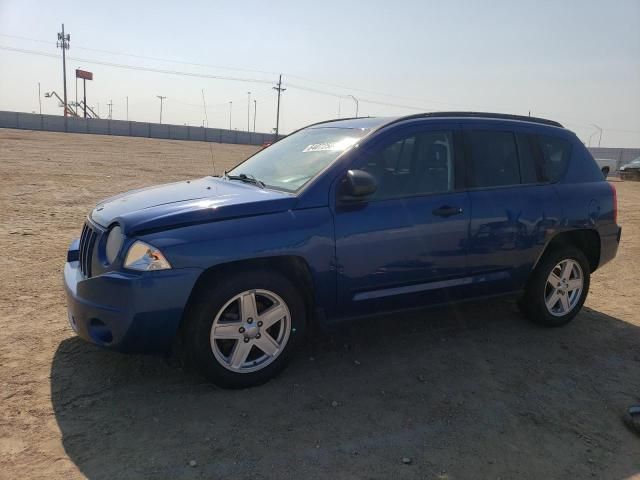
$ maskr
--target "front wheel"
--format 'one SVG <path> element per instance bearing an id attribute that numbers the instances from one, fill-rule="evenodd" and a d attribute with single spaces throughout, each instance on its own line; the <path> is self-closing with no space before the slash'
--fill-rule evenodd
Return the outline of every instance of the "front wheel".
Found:
<path id="1" fill-rule="evenodd" d="M 590 282 L 590 269 L 588 261 L 580 250 L 569 247 L 565 247 L 545 256 L 530 276 L 524 295 L 519 304 L 526 316 L 531 320 L 542 325 L 555 327 L 565 325 L 575 317 L 582 307 L 588 293 Z"/>
<path id="2" fill-rule="evenodd" d="M 272 378 L 284 368 L 298 342 L 303 336 L 306 320 L 304 303 L 299 292 L 287 278 L 276 272 L 255 271 L 232 275 L 211 283 L 201 292 L 187 321 L 186 340 L 187 353 L 200 371 L 216 385 L 231 388 L 243 388 L 261 384 Z"/>

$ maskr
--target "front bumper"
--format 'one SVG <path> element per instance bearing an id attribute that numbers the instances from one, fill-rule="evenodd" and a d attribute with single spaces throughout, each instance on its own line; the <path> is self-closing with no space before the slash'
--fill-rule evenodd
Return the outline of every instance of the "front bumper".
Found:
<path id="1" fill-rule="evenodd" d="M 202 271 L 194 268 L 135 273 L 114 271 L 88 278 L 84 277 L 80 269 L 74 242 L 68 253 L 68 260 L 64 268 L 64 282 L 66 290 L 69 322 L 76 333 L 83 339 L 105 347 L 128 352 L 157 352 L 170 350 L 190 294 L 197 279 Z"/>

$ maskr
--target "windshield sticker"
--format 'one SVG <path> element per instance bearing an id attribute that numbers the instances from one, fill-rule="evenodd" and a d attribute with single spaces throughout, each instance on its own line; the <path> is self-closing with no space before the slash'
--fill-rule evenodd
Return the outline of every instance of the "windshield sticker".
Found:
<path id="1" fill-rule="evenodd" d="M 336 142 L 328 142 L 313 144 L 311 144 L 304 148 L 302 152 L 305 153 L 311 152 L 330 151 L 343 151 L 345 150 L 357 142 L 358 138 L 348 137 Z"/>

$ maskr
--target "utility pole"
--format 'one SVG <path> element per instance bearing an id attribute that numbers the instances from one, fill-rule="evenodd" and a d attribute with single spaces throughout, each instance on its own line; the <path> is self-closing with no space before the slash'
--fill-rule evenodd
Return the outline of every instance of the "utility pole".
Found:
<path id="1" fill-rule="evenodd" d="M 127 122 L 129 120 L 128 107 L 128 96 L 125 97 L 126 101 L 126 118 Z"/>
<path id="2" fill-rule="evenodd" d="M 41 100 L 41 86 L 39 81 L 38 84 L 38 89 L 39 107 L 39 111 L 40 115 L 42 115 Z"/>
<path id="3" fill-rule="evenodd" d="M 358 112 L 359 104 L 358 100 L 355 96 L 351 95 L 347 95 L 350 97 L 354 100 L 356 107 L 355 117 L 358 118 Z"/>
<path id="4" fill-rule="evenodd" d="M 281 93 L 285 91 L 286 89 L 282 87 L 282 76 L 280 73 L 278 83 L 276 87 L 272 87 L 275 91 L 276 89 L 278 93 L 277 104 L 277 115 L 276 119 L 275 138 L 276 142 L 278 140 L 279 132 L 279 123 L 280 105 L 280 101 Z"/>
<path id="5" fill-rule="evenodd" d="M 247 132 L 250 132 L 250 113 L 251 95 L 251 91 L 247 92 L 248 96 L 247 113 Z"/>
<path id="6" fill-rule="evenodd" d="M 108 102 L 109 112 L 109 120 L 113 119 L 112 118 L 112 106 L 113 104 L 111 98 L 109 104 Z"/>
<path id="7" fill-rule="evenodd" d="M 599 134 L 598 147 L 602 146 L 601 145 L 601 141 L 603 132 L 603 129 L 599 126 L 595 124 L 592 124 L 592 126 L 593 126 L 598 130 Z"/>
<path id="8" fill-rule="evenodd" d="M 229 130 L 232 130 L 232 101 L 229 101 Z"/>
<path id="9" fill-rule="evenodd" d="M 58 32 L 58 40 L 56 44 L 57 48 L 62 48 L 63 66 L 63 73 L 64 105 L 64 116 L 67 116 L 67 97 L 66 74 L 66 50 L 69 49 L 70 35 L 68 34 L 65 35 L 64 24 L 62 24 L 62 32 Z"/>
<path id="10" fill-rule="evenodd" d="M 160 119 L 159 123 L 162 124 L 162 116 L 163 104 L 163 100 L 167 98 L 166 96 L 156 95 L 156 97 L 160 99 Z"/>
<path id="11" fill-rule="evenodd" d="M 341 117 L 341 97 L 338 97 L 338 119 L 342 118 Z"/>
<path id="12" fill-rule="evenodd" d="M 253 131 L 255 134 L 256 130 L 256 124 L 257 106 L 257 101 L 258 100 L 254 99 L 254 112 L 253 127 Z"/>

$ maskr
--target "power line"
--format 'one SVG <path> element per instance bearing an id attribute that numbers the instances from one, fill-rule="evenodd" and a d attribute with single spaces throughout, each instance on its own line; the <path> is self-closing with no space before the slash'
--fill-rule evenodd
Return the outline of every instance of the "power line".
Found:
<path id="1" fill-rule="evenodd" d="M 272 81 L 253 78 L 247 78 L 234 76 L 216 75 L 180 71 L 134 65 L 123 64 L 112 62 L 68 57 L 74 61 L 125 69 L 189 77 L 223 80 L 272 85 Z M 91 49 L 77 46 L 73 48 L 126 56 L 191 65 L 242 71 L 271 74 L 272 72 L 225 67 L 218 67 L 211 65 L 177 61 L 146 56 L 112 52 L 107 50 Z M 351 91 L 359 91 L 392 98 L 398 98 L 412 100 L 418 100 L 413 98 L 386 94 L 358 88 L 354 88 L 310 79 L 295 75 L 288 76 L 319 84 L 324 84 Z M 364 103 L 416 111 L 429 111 L 430 109 L 423 107 L 398 103 L 382 101 L 358 97 L 359 101 Z M 350 98 L 350 95 L 338 93 L 322 89 L 295 84 L 287 83 L 288 88 L 340 98 Z M 11 51 L 19 53 L 55 58 L 59 58 L 57 54 L 0 45 L 0 50 Z M 49 41 L 39 40 L 14 35 L 0 34 L 0 36 L 51 44 Z M 605 126 L 603 129 L 614 132 L 637 134 L 638 130 L 611 128 Z M 455 104 L 432 100 L 432 102 L 452 106 L 460 106 Z M 487 109 L 487 107 L 476 106 L 475 108 Z M 284 92 L 280 79 L 279 85 Z M 279 124 L 279 114 L 276 122 Z"/>
<path id="2" fill-rule="evenodd" d="M 215 65 L 203 63 L 185 61 L 165 58 L 152 56 L 148 56 L 137 54 L 85 47 L 77 46 L 73 48 L 83 50 L 120 56 L 158 61 L 172 63 L 210 68 L 215 68 L 233 71 L 240 71 L 270 75 L 277 75 L 277 72 L 266 71 L 253 69 Z M 51 45 L 50 41 L 14 35 L 4 34 L 0 34 L 0 36 L 5 37 L 36 42 Z"/>
<path id="3" fill-rule="evenodd" d="M 223 66 L 201 63 L 176 60 L 172 59 L 121 52 L 77 46 L 75 46 L 76 49 L 129 57 L 187 65 L 236 71 L 241 71 L 271 75 L 279 75 L 275 72 L 235 67 Z M 432 103 L 437 103 L 454 107 L 466 107 L 466 105 L 452 103 L 435 100 L 427 100 L 414 97 L 399 96 L 355 87 L 346 86 L 324 81 L 320 81 L 293 74 L 285 73 L 286 76 L 317 84 L 325 85 L 350 91 L 360 92 L 392 98 Z M 51 44 L 48 41 L 13 35 L 5 34 L 0 35 L 5 37 L 31 41 L 47 44 Z M 330 95 L 343 98 L 349 98 L 348 94 L 329 93 Z M 323 93 L 323 91 L 316 89 L 308 88 L 309 91 L 314 91 L 318 93 Z M 387 104 L 390 106 L 396 106 L 396 104 Z"/>
<path id="4" fill-rule="evenodd" d="M 237 81 L 251 83 L 268 84 L 272 84 L 272 81 L 259 79 L 206 74 L 163 69 L 141 66 L 122 64 L 111 62 L 97 60 L 85 59 L 74 57 L 69 57 L 69 59 L 79 62 L 102 65 L 111 67 L 166 74 L 182 76 L 202 78 L 222 80 Z M 0 45 L 0 49 L 9 51 L 55 58 L 57 58 L 57 55 L 44 52 L 5 46 Z"/>
<path id="5" fill-rule="evenodd" d="M 75 46 L 76 49 L 129 57 L 145 59 L 157 61 L 210 68 L 219 68 L 224 70 L 241 71 L 271 75 L 279 75 L 275 72 L 234 67 L 223 66 L 201 63 L 183 61 L 165 58 L 149 56 L 99 49 L 85 47 Z M 308 82 L 343 89 L 352 92 L 359 92 L 391 98 L 432 103 L 455 107 L 467 107 L 467 105 L 458 104 L 430 99 L 420 99 L 416 97 L 399 96 L 356 87 L 342 85 L 329 82 L 315 80 L 310 78 L 293 74 L 285 73 L 286 77 L 296 78 Z M 47 44 L 51 44 L 48 41 L 13 35 L 5 34 L 0 35 L 5 37 L 31 41 Z M 349 98 L 348 94 L 329 93 L 330 95 L 341 98 Z M 314 91 L 317 93 L 325 93 L 319 89 L 308 88 L 308 91 Z M 388 106 L 398 106 L 389 102 Z"/>

